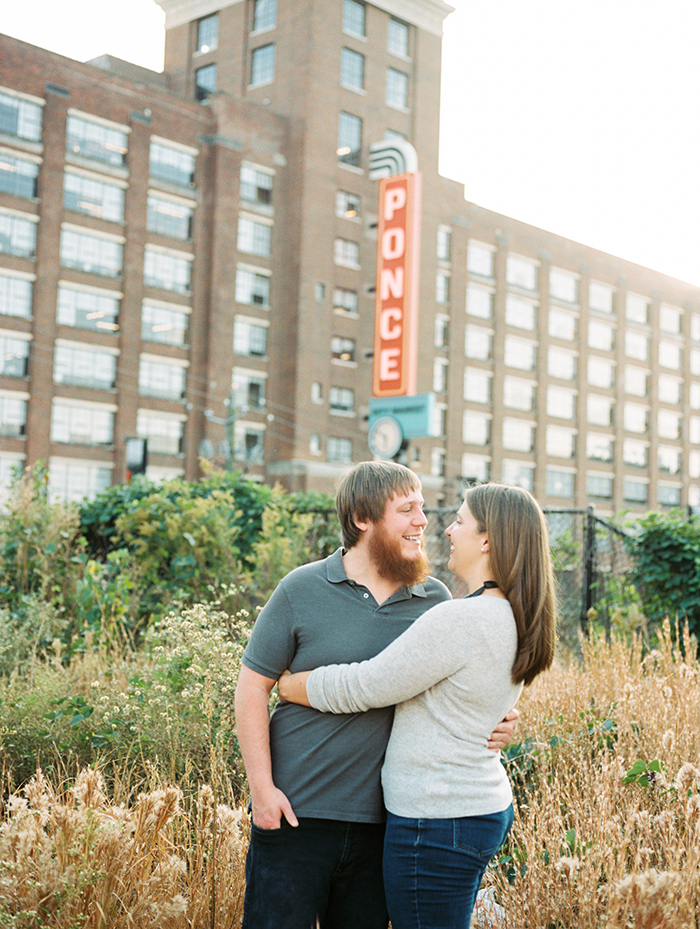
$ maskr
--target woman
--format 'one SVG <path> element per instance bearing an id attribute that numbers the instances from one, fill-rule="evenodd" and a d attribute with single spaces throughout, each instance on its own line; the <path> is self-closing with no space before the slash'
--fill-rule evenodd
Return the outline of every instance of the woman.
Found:
<path id="1" fill-rule="evenodd" d="M 469 489 L 453 523 L 445 531 L 451 542 L 448 567 L 467 584 L 468 597 L 435 605 L 377 657 L 357 664 L 329 666 L 281 677 L 279 684 L 281 699 L 312 706 L 325 712 L 352 713 L 397 703 L 392 731 L 382 771 L 383 798 L 388 812 L 384 856 L 384 881 L 393 929 L 467 929 L 485 867 L 506 838 L 513 821 L 512 792 L 499 755 L 487 749 L 488 734 L 518 699 L 521 689 L 552 664 L 555 638 L 555 594 L 546 523 L 540 506 L 526 490 L 486 483 Z"/>

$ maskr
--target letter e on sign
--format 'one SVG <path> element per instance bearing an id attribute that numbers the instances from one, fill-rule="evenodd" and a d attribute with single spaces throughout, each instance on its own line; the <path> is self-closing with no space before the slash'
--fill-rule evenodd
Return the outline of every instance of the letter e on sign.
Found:
<path id="1" fill-rule="evenodd" d="M 421 175 L 417 172 L 382 178 L 379 183 L 377 265 L 374 350 L 373 393 L 374 397 L 409 395 L 416 393 L 418 285 L 420 242 Z"/>

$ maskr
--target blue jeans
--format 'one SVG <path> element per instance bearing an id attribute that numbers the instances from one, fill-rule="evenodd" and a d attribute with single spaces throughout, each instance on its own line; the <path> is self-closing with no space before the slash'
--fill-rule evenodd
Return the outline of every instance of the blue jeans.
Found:
<path id="1" fill-rule="evenodd" d="M 252 825 L 251 841 L 246 862 L 246 888 L 242 929 L 324 929 L 387 929 L 388 921 L 382 878 L 382 859 L 384 824 L 352 823 L 320 819 L 300 818 L 298 827 L 291 827 L 284 820 L 281 829 L 265 830 Z"/>
<path id="2" fill-rule="evenodd" d="M 388 907 L 393 929 L 468 929 L 479 885 L 489 861 L 505 841 L 513 821 L 512 804 L 504 812 L 453 819 L 411 819 L 388 814 L 384 853 L 384 881 Z"/>

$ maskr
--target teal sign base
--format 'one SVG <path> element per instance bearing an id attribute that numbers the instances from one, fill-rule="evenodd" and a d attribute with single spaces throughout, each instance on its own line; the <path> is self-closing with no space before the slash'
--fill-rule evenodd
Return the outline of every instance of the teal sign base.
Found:
<path id="1" fill-rule="evenodd" d="M 371 397 L 369 403 L 369 419 L 370 427 L 377 418 L 387 416 L 392 417 L 400 423 L 404 438 L 436 437 L 435 428 L 436 424 L 434 415 L 436 400 L 434 393 L 424 393 L 407 396 L 387 397 Z"/>

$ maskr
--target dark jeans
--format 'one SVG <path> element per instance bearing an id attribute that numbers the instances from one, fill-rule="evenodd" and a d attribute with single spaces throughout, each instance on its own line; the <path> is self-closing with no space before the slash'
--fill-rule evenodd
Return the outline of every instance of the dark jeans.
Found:
<path id="1" fill-rule="evenodd" d="M 513 822 L 512 804 L 506 811 L 493 814 L 452 819 L 410 819 L 388 814 L 384 855 L 384 878 L 387 901 L 393 929 L 468 929 L 479 885 L 489 861 L 505 840 Z"/>
<path id="2" fill-rule="evenodd" d="M 285 821 L 280 829 L 264 830 L 252 825 L 250 849 L 246 860 L 246 892 L 242 929 L 383 929 L 387 929 L 388 921 L 382 879 L 382 859 L 384 824 L 350 823 L 300 817 L 299 826 L 291 827 Z"/>

